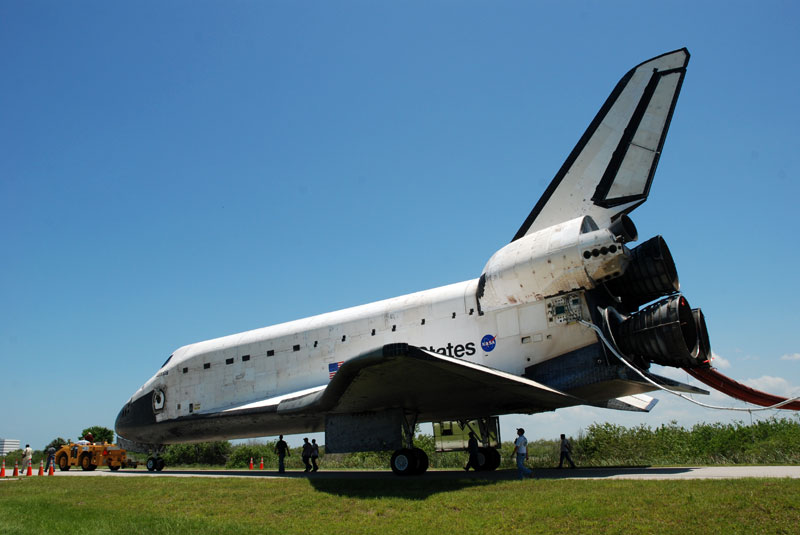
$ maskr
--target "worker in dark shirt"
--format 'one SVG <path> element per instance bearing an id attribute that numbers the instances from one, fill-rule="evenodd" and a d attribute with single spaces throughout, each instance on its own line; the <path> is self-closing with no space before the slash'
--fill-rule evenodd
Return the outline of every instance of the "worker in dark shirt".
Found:
<path id="1" fill-rule="evenodd" d="M 279 473 L 284 473 L 285 469 L 284 458 L 288 455 L 290 455 L 289 449 L 287 443 L 283 439 L 283 435 L 279 435 L 279 440 L 275 447 L 275 451 L 278 455 L 279 467 Z"/>
<path id="2" fill-rule="evenodd" d="M 305 466 L 304 472 L 308 472 L 312 470 L 312 467 L 310 463 L 310 459 L 313 453 L 313 446 L 309 442 L 308 438 L 304 438 L 304 443 L 302 447 L 302 459 Z"/>
<path id="3" fill-rule="evenodd" d="M 479 451 L 477 438 L 474 432 L 470 432 L 469 435 L 468 446 L 469 458 L 464 470 L 468 471 L 470 467 L 476 471 L 480 469 L 479 464 L 478 455 Z"/>

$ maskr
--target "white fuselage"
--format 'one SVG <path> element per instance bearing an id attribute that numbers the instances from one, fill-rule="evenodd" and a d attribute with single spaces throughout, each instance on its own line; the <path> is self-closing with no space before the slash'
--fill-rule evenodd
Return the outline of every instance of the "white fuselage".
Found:
<path id="1" fill-rule="evenodd" d="M 197 412 L 214 412 L 250 403 L 327 385 L 330 380 L 329 366 L 383 345 L 400 341 L 520 376 L 526 367 L 596 341 L 593 332 L 579 325 L 549 322 L 546 301 L 478 314 L 475 296 L 477 279 L 447 286 L 312 317 L 184 346 L 175 351 L 167 364 L 132 396 L 132 401 L 157 387 L 167 393 L 163 409 L 156 416 L 157 421 L 185 416 Z M 481 342 L 486 335 L 494 340 L 483 347 Z"/>
<path id="2" fill-rule="evenodd" d="M 472 280 L 177 348 L 166 364 L 131 397 L 131 402 L 153 391 L 163 391 L 165 399 L 154 401 L 156 423 L 195 414 L 218 412 L 258 404 L 270 404 L 283 397 L 326 387 L 337 364 L 386 344 L 405 343 L 519 376 L 529 366 L 596 342 L 595 333 L 575 322 L 575 316 L 589 318 L 584 291 L 592 287 L 592 279 L 586 276 L 602 264 L 605 270 L 614 269 L 627 258 L 622 250 L 601 257 L 584 257 L 582 252 L 615 242 L 614 237 L 579 218 L 523 238 L 501 250 L 487 263 L 482 311 L 478 304 L 479 279 Z M 538 289 L 554 285 L 556 296 L 548 297 Z M 558 267 L 547 271 L 541 266 Z"/>

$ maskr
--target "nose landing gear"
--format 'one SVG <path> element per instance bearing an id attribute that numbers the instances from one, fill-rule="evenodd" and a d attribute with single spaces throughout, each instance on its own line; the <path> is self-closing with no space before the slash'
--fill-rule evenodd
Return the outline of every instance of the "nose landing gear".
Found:
<path id="1" fill-rule="evenodd" d="M 151 451 L 152 454 L 149 456 L 146 462 L 146 466 L 147 470 L 151 472 L 156 471 L 161 472 L 165 467 L 165 462 L 161 455 L 165 449 L 165 446 L 154 446 Z"/>
<path id="2" fill-rule="evenodd" d="M 160 457 L 149 457 L 146 462 L 147 470 L 151 472 L 155 471 L 159 471 L 159 472 L 163 470 L 165 466 L 165 461 Z"/>

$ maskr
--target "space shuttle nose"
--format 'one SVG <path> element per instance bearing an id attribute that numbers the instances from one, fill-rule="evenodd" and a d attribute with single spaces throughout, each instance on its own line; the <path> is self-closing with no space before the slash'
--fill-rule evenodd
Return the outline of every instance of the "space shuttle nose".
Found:
<path id="1" fill-rule="evenodd" d="M 124 437 L 128 437 L 131 431 L 130 411 L 131 407 L 131 403 L 129 402 L 122 407 L 117 416 L 115 422 L 115 430 L 117 434 Z"/>
<path id="2" fill-rule="evenodd" d="M 115 430 L 118 435 L 126 439 L 142 442 L 148 442 L 148 435 L 155 423 L 155 416 L 151 404 L 152 392 L 133 400 L 129 400 L 122 408 L 118 414 L 115 424 Z"/>

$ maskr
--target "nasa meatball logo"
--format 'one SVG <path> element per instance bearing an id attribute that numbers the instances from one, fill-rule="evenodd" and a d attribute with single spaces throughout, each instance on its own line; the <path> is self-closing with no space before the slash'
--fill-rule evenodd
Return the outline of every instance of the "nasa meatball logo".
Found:
<path id="1" fill-rule="evenodd" d="M 492 335 L 488 334 L 481 339 L 481 345 L 482 349 L 486 352 L 491 352 L 495 348 L 496 344 L 496 337 Z"/>

